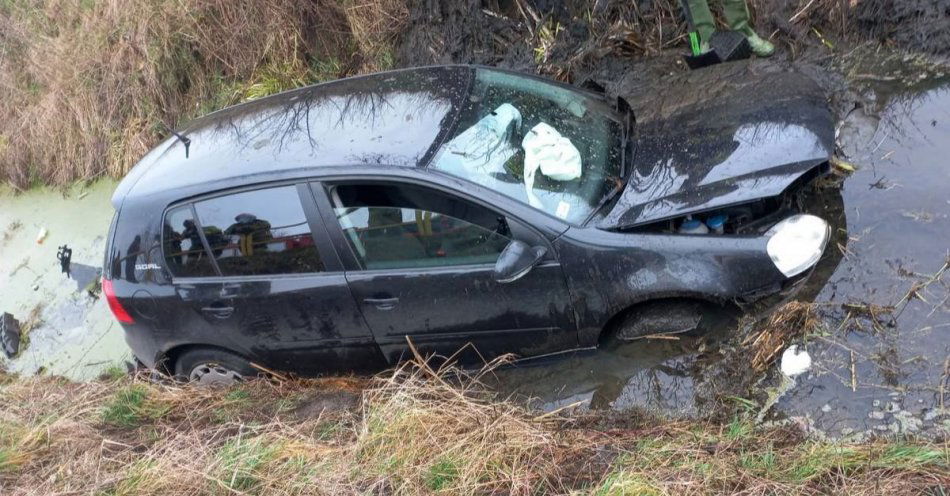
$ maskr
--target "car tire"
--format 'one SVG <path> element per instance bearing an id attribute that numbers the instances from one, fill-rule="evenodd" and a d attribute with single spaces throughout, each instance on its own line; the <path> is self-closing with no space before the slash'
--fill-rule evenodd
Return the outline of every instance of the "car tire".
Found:
<path id="1" fill-rule="evenodd" d="M 703 335 L 712 330 L 734 326 L 737 320 L 735 312 L 729 311 L 727 308 L 700 301 L 684 300 L 662 300 L 664 301 L 649 302 L 639 305 L 627 313 L 611 335 L 612 341 L 622 343 L 636 340 L 648 336 L 685 334 L 695 336 Z"/>
<path id="2" fill-rule="evenodd" d="M 251 366 L 250 362 L 237 354 L 222 350 L 210 348 L 193 348 L 187 350 L 176 358 L 174 370 L 176 378 L 203 386 L 228 386 L 261 375 L 260 371 Z"/>

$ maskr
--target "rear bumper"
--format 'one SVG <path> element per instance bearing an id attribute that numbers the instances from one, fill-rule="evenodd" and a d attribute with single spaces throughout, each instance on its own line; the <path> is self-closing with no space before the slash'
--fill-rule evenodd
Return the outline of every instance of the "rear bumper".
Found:
<path id="1" fill-rule="evenodd" d="M 143 328 L 139 325 L 126 325 L 122 324 L 125 340 L 136 359 L 150 369 L 155 369 L 162 356 L 161 350 L 157 343 L 149 331 Z"/>

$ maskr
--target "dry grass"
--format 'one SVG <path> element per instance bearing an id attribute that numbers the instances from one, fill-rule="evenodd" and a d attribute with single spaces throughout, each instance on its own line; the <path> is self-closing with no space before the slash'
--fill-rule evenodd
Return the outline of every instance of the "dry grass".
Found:
<path id="1" fill-rule="evenodd" d="M 409 3 L 405 0 L 343 0 L 343 9 L 353 35 L 354 40 L 362 54 L 373 54 L 373 57 L 364 57 L 365 61 L 360 72 L 372 72 L 391 68 L 394 63 L 394 56 L 392 46 L 395 36 L 405 28 L 409 14 Z"/>
<path id="2" fill-rule="evenodd" d="M 371 481 L 371 492 L 418 494 L 433 490 L 457 494 L 536 494 L 539 488 L 546 488 L 546 492 L 563 492 L 561 468 L 580 452 L 589 455 L 589 445 L 580 438 L 558 430 L 559 420 L 528 415 L 523 409 L 511 403 L 494 401 L 473 381 L 464 379 L 453 385 L 446 381 L 447 374 L 434 372 L 430 369 L 409 366 L 398 370 L 366 393 L 362 420 L 357 433 L 354 453 Z"/>
<path id="3" fill-rule="evenodd" d="M 760 326 L 742 342 L 742 348 L 748 350 L 752 357 L 751 366 L 753 370 L 760 372 L 766 369 L 774 360 L 793 340 L 814 332 L 821 323 L 813 303 L 796 301 L 791 301 L 772 313 L 765 325 Z"/>
<path id="4" fill-rule="evenodd" d="M 165 128 L 226 105 L 318 81 L 347 75 L 361 68 L 382 69 L 375 52 L 363 52 L 354 40 L 350 22 L 373 35 L 364 48 L 378 50 L 386 40 L 382 21 L 356 22 L 389 14 L 379 6 L 366 15 L 358 4 L 345 8 L 334 0 L 301 1 L 281 0 L 235 2 L 228 0 L 185 0 L 165 3 L 146 0 L 5 0 L 0 3 L 0 179 L 22 189 L 36 182 L 60 184 L 104 175 L 121 176 L 167 132 Z M 397 10 L 399 2 L 391 0 L 385 6 Z"/>
<path id="5" fill-rule="evenodd" d="M 540 414 L 492 397 L 475 379 L 453 370 L 436 372 L 424 366 L 409 365 L 371 380 L 345 379 L 257 381 L 226 389 L 213 390 L 146 382 L 145 377 L 120 377 L 81 385 L 54 378 L 5 379 L 0 389 L 0 485 L 5 495 L 68 494 L 150 495 L 167 494 L 703 494 L 737 493 L 750 494 L 915 494 L 950 483 L 947 446 L 920 441 L 876 442 L 859 445 L 838 445 L 804 440 L 787 430 L 759 430 L 740 416 L 730 424 L 656 420 L 624 421 L 621 428 L 596 415 L 570 419 Z M 347 402 L 326 400 L 355 393 L 361 400 L 348 407 Z M 307 409 L 316 402 L 327 408 Z"/>

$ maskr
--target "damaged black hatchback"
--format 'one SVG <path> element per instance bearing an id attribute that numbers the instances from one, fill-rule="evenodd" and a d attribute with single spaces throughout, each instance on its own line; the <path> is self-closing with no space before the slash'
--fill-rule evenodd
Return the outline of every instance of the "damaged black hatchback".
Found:
<path id="1" fill-rule="evenodd" d="M 679 128 L 687 137 L 640 131 L 626 102 L 528 75 L 482 67 L 440 66 L 382 73 L 303 88 L 232 107 L 196 120 L 150 152 L 119 185 L 112 200 L 116 213 L 108 240 L 102 289 L 133 351 L 143 364 L 202 382 L 233 381 L 264 368 L 311 375 L 329 371 L 379 369 L 409 356 L 412 350 L 471 361 L 506 354 L 529 357 L 595 346 L 608 339 L 630 339 L 653 333 L 700 331 L 709 315 L 734 312 L 801 279 L 820 257 L 830 234 L 825 220 L 798 212 L 793 197 L 810 181 L 827 171 L 833 140 L 832 118 L 816 85 L 803 80 L 796 91 L 774 97 L 774 108 L 747 108 L 726 118 L 687 119 Z"/>

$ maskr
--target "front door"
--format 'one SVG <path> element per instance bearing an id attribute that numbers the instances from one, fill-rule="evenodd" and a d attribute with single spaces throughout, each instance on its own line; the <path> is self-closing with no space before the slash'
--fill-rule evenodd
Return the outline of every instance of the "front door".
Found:
<path id="1" fill-rule="evenodd" d="M 437 354 L 446 357 L 456 355 L 462 363 L 512 353 L 523 358 L 577 347 L 577 336 L 570 299 L 560 265 L 553 254 L 525 276 L 506 285 L 495 280 L 493 269 L 499 254 L 514 237 L 525 237 L 530 244 L 546 243 L 540 237 L 514 221 L 483 206 L 431 189 L 414 185 L 390 183 L 370 184 L 331 184 L 320 202 L 328 200 L 333 210 L 327 225 L 337 224 L 341 251 L 352 260 L 345 274 L 351 290 L 384 355 L 393 362 L 410 357 L 409 341 L 423 355 Z M 314 185 L 316 195 L 324 194 L 323 187 Z"/>

